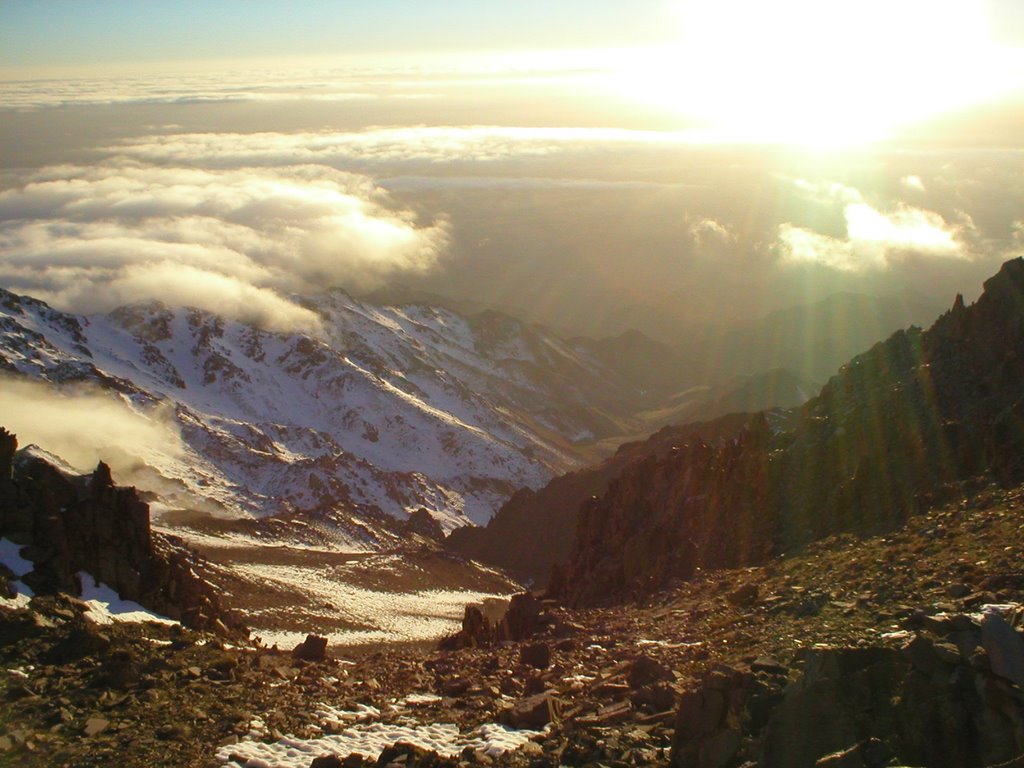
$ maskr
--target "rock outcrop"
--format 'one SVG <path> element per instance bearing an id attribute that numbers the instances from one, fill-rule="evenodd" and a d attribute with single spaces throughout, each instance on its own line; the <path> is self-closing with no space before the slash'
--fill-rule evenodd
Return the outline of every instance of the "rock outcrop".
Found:
<path id="1" fill-rule="evenodd" d="M 849 766 L 873 768 L 891 764 L 943 768 L 998 765 L 1024 754 L 1024 697 L 1004 671 L 998 669 L 984 642 L 989 623 L 1005 627 L 1013 643 L 1007 653 L 1024 664 L 1024 641 L 1006 620 L 993 612 L 979 622 L 966 615 L 951 616 L 919 629 L 899 648 L 878 645 L 809 649 L 803 653 L 801 675 L 788 683 L 786 675 L 758 669 L 713 668 L 697 688 L 683 694 L 678 708 L 672 756 L 673 768 L 722 768 L 752 760 L 761 768 L 798 768 L 804 766 Z"/>
<path id="2" fill-rule="evenodd" d="M 576 605 L 623 599 L 665 584 L 670 578 L 688 578 L 699 570 L 763 562 L 770 556 L 837 532 L 871 533 L 891 529 L 912 513 L 959 492 L 959 483 L 985 473 L 1007 486 L 1024 480 L 1024 278 L 1024 260 L 1016 258 L 985 283 L 984 294 L 968 308 L 960 301 L 927 331 L 914 328 L 899 332 L 849 363 L 800 411 L 796 428 L 779 432 L 762 416 L 754 417 L 739 437 L 720 446 L 692 438 L 665 456 L 653 455 L 624 469 L 604 495 L 584 503 L 579 513 L 573 552 L 566 570 L 553 586 L 558 597 Z"/>
<path id="3" fill-rule="evenodd" d="M 599 464 L 557 477 L 539 490 L 521 489 L 508 500 L 485 527 L 465 527 L 454 530 L 444 542 L 447 547 L 464 556 L 503 568 L 525 583 L 546 584 L 554 567 L 563 565 L 570 556 L 577 523 L 577 511 L 588 498 L 604 494 L 612 481 L 626 469 L 650 458 L 667 456 L 675 446 L 697 438 L 715 444 L 733 439 L 749 422 L 750 414 L 733 414 L 709 421 L 663 428 L 647 440 L 623 444 L 613 456 Z M 787 417 L 783 411 L 772 411 L 771 416 L 775 423 Z"/>
<path id="4" fill-rule="evenodd" d="M 553 623 L 551 616 L 545 611 L 542 601 L 529 592 L 514 595 L 507 601 L 493 600 L 483 604 L 467 604 L 460 631 L 442 641 L 441 648 L 446 649 L 471 648 L 491 645 L 495 643 L 528 639 Z"/>
<path id="5" fill-rule="evenodd" d="M 21 578 L 38 595 L 81 594 L 80 572 L 114 589 L 124 599 L 134 601 L 161 614 L 193 626 L 228 633 L 231 626 L 241 630 L 222 608 L 213 589 L 196 574 L 197 557 L 172 537 L 151 532 L 149 510 L 133 488 L 115 487 L 108 466 L 101 462 L 90 476 L 74 476 L 28 450 L 17 452 L 16 437 L 0 427 L 0 536 L 21 546 L 20 555 L 33 563 L 33 569 Z"/>

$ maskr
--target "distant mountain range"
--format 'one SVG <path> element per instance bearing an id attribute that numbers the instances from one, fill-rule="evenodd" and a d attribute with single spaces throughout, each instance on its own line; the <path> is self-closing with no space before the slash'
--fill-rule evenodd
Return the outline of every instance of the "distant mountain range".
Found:
<path id="1" fill-rule="evenodd" d="M 914 325 L 926 326 L 931 324 L 952 297 L 910 299 L 872 296 L 854 293 L 836 293 L 820 301 L 773 312 L 755 322 L 719 331 L 690 335 L 680 343 L 680 349 L 696 369 L 704 371 L 706 379 L 713 379 L 716 375 L 752 375 L 780 367 L 802 380 L 824 382 L 852 357 L 894 332 Z"/>
<path id="2" fill-rule="evenodd" d="M 80 317 L 59 312 L 36 300 L 0 292 L 0 366 L 12 373 L 55 384 L 90 382 L 115 393 L 140 410 L 162 404 L 181 434 L 186 454 L 161 453 L 158 445 L 143 461 L 182 492 L 170 504 L 188 505 L 190 498 L 215 501 L 229 514 L 264 514 L 344 508 L 402 516 L 424 506 L 448 528 L 487 520 L 504 499 L 520 487 L 537 487 L 552 475 L 579 465 L 587 454 L 578 444 L 625 431 L 629 416 L 650 399 L 643 389 L 612 369 L 582 343 L 567 341 L 492 311 L 469 318 L 426 306 L 384 307 L 362 303 L 339 291 L 306 303 L 322 318 L 323 335 L 269 332 L 206 312 L 151 303 L 124 307 L 106 315 Z"/>
<path id="3" fill-rule="evenodd" d="M 199 310 L 141 302 L 103 315 L 76 316 L 0 289 L 0 369 L 17 378 L 59 387 L 87 383 L 109 392 L 137 411 L 169 418 L 183 445 L 155 445 L 131 459 L 133 474 L 117 479 L 138 484 L 167 519 L 183 519 L 181 511 L 202 510 L 226 517 L 279 517 L 297 530 L 305 519 L 319 526 L 311 541 L 326 537 L 343 548 L 376 549 L 393 540 L 393 526 L 379 524 L 382 515 L 403 520 L 415 509 L 427 509 L 447 531 L 469 524 L 484 524 L 518 489 L 539 489 L 551 478 L 609 458 L 616 467 L 616 447 L 670 424 L 704 421 L 735 412 L 799 405 L 815 394 L 819 386 L 775 365 L 753 373 L 709 376 L 689 355 L 633 330 L 607 339 L 569 338 L 489 309 L 466 316 L 450 308 L 398 301 L 413 296 L 393 295 L 393 304 L 378 304 L 337 291 L 302 300 L 322 321 L 317 333 L 272 332 Z M 764 361 L 798 360 L 804 337 L 792 349 L 781 343 L 792 320 L 773 316 L 752 333 L 781 340 Z M 535 578 L 555 560 L 551 553 L 519 575 Z M 818 308 L 792 314 L 837 317 L 838 311 Z M 843 301 L 868 313 L 876 306 L 869 301 Z M 822 325 L 818 336 L 839 327 L 833 322 Z M 859 322 L 857 339 L 867 333 Z M 853 342 L 843 336 L 834 346 Z"/>

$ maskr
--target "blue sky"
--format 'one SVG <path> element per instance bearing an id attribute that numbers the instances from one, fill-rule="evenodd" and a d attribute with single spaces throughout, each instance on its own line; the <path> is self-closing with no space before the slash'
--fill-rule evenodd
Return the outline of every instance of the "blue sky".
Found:
<path id="1" fill-rule="evenodd" d="M 557 3 L 541 0 L 377 0 L 370 2 L 311 0 L 296 3 L 264 0 L 182 0 L 178 2 L 111 0 L 72 3 L 31 0 L 0 1 L 0 65 L 7 68 L 93 66 L 155 60 L 171 61 L 271 57 L 330 56 L 352 53 L 470 50 L 512 50 L 646 44 L 664 39 L 671 31 L 673 8 L 667 0 L 616 1 L 612 0 L 561 0 Z"/>

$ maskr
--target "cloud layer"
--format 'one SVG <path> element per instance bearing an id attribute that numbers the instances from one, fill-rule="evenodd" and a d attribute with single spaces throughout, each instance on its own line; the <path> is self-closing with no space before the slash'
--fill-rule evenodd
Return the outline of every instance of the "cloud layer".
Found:
<path id="1" fill-rule="evenodd" d="M 77 312 L 105 311 L 146 297 L 218 311 L 229 316 L 278 329 L 312 329 L 317 317 L 287 297 L 340 284 L 360 288 L 373 287 L 394 274 L 423 272 L 434 267 L 447 245 L 447 224 L 443 219 L 421 226 L 411 212 L 394 210 L 386 194 L 365 177 L 321 167 L 299 166 L 271 170 L 246 168 L 223 170 L 157 166 L 121 161 L 90 167 L 52 167 L 43 169 L 19 186 L 0 193 L 0 283 Z"/>

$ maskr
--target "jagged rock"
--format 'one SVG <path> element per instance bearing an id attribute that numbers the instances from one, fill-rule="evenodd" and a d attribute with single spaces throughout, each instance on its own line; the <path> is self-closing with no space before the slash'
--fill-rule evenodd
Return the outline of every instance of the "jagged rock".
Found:
<path id="1" fill-rule="evenodd" d="M 631 688 L 637 688 L 661 681 L 674 681 L 674 675 L 670 669 L 649 656 L 640 656 L 631 663 L 628 674 L 628 682 Z"/>
<path id="2" fill-rule="evenodd" d="M 644 459 L 625 466 L 602 495 L 584 502 L 579 509 L 572 553 L 550 591 L 569 605 L 596 605 L 648 594 L 673 579 L 688 579 L 701 570 L 748 566 L 839 532 L 871 534 L 891 529 L 957 491 L 957 484 L 988 471 L 1007 487 L 1024 479 L 1024 403 L 1019 394 L 1024 375 L 1024 258 L 1006 262 L 974 305 L 954 307 L 925 332 L 915 328 L 898 332 L 851 361 L 798 411 L 795 428 L 775 433 L 763 412 L 753 417 L 737 437 L 714 445 L 694 436 L 666 455 L 651 450 Z M 738 606 L 753 597 L 751 584 L 731 598 Z M 797 616 L 815 615 L 823 606 L 808 603 Z"/>
<path id="3" fill-rule="evenodd" d="M 559 699 L 548 693 L 541 693 L 521 700 L 509 707 L 500 711 L 498 715 L 498 721 L 513 728 L 540 730 L 549 723 L 558 721 L 561 715 L 562 705 Z"/>
<path id="4" fill-rule="evenodd" d="M 541 601 L 530 592 L 513 595 L 500 611 L 489 610 L 490 615 L 485 614 L 484 606 L 470 604 L 466 606 L 462 623 L 462 629 L 457 633 L 442 640 L 438 647 L 443 650 L 487 646 L 499 641 L 516 641 L 530 638 L 548 626 L 548 618 L 544 613 Z"/>
<path id="5" fill-rule="evenodd" d="M 243 631 L 241 625 L 221 608 L 214 590 L 196 574 L 198 558 L 172 537 L 154 534 L 150 527 L 149 510 L 134 489 L 114 486 L 108 466 L 101 461 L 90 476 L 70 475 L 29 451 L 14 452 L 17 440 L 6 430 L 0 437 L 0 537 L 27 543 L 26 557 L 33 562 L 33 570 L 21 579 L 39 595 L 80 594 L 79 572 L 83 572 L 114 589 L 123 599 L 135 601 L 158 613 L 182 620 L 198 628 L 227 628 L 231 633 Z"/>
<path id="6" fill-rule="evenodd" d="M 311 634 L 306 637 L 304 641 L 295 647 L 292 651 L 292 657 L 304 661 L 319 662 L 325 659 L 328 642 L 327 638 Z"/>
<path id="7" fill-rule="evenodd" d="M 539 642 L 541 643 L 534 643 L 523 646 L 520 651 L 520 659 L 523 664 L 540 669 L 546 669 L 551 663 L 551 650 L 547 643 Z"/>
<path id="8" fill-rule="evenodd" d="M 981 641 L 987 653 L 992 672 L 1024 688 L 1024 638 L 1016 631 L 999 614 L 989 613 L 984 618 L 981 625 Z"/>
<path id="9" fill-rule="evenodd" d="M 445 537 L 443 528 L 438 520 L 431 515 L 429 511 L 424 508 L 420 507 L 410 514 L 403 527 L 403 531 L 407 534 L 417 534 L 438 542 L 443 541 Z"/>

